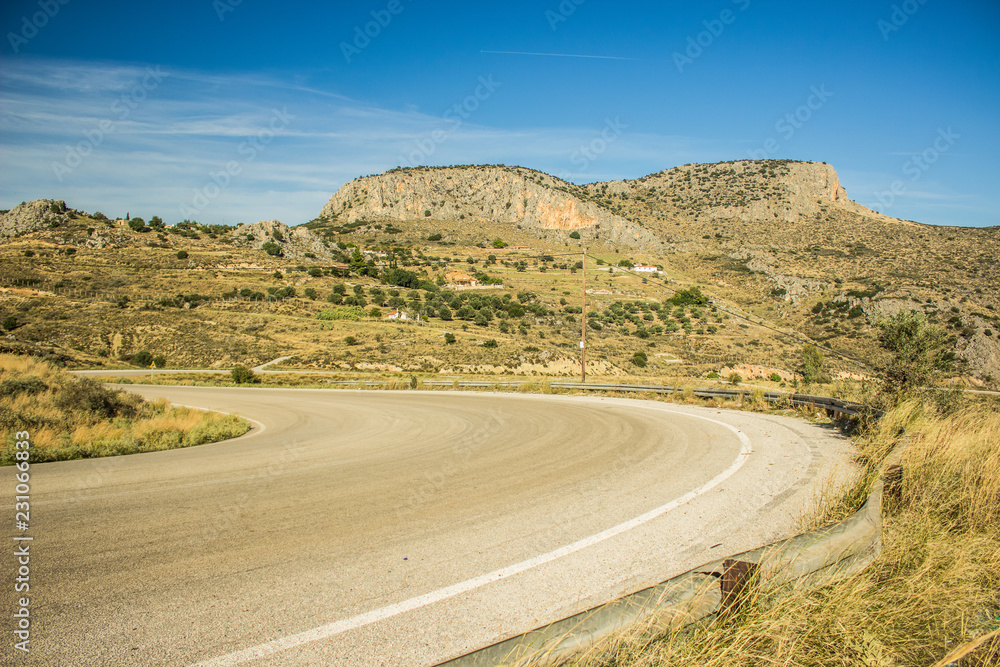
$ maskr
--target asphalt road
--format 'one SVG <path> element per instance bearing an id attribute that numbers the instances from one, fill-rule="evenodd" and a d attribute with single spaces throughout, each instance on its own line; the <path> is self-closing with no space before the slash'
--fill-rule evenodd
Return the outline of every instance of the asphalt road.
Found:
<path id="1" fill-rule="evenodd" d="M 2 550 L 3 661 L 23 665 L 428 665 L 649 585 L 704 562 L 794 533 L 796 518 L 836 468 L 843 472 L 849 444 L 834 432 L 793 419 L 626 399 L 470 393 L 130 387 L 144 396 L 238 413 L 259 421 L 257 430 L 237 440 L 183 450 L 32 466 L 31 653 L 14 655 L 11 631 L 15 564 L 10 546 Z M 0 470 L 0 501 L 13 526 L 14 470 Z"/>

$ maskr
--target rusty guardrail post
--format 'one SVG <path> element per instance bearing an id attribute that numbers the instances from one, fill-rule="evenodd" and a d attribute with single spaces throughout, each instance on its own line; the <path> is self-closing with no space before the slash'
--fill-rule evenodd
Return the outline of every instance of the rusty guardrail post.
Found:
<path id="1" fill-rule="evenodd" d="M 737 613 L 749 596 L 751 583 L 759 569 L 759 564 L 750 562 L 731 559 L 724 559 L 723 564 L 723 571 L 720 582 L 722 596 L 719 611 L 719 618 L 727 618 Z"/>

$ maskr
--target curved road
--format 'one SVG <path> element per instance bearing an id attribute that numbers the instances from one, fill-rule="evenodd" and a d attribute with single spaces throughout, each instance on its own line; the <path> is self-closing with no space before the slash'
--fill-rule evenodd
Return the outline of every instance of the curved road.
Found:
<path id="1" fill-rule="evenodd" d="M 850 446 L 836 432 L 792 419 L 628 399 L 470 393 L 132 387 L 138 394 L 242 414 L 260 422 L 255 431 L 237 440 L 182 450 L 32 466 L 32 653 L 15 659 L 24 665 L 429 665 L 661 580 L 712 559 L 795 533 L 795 519 L 845 458 Z M 14 565 L 9 548 L 3 550 L 3 609 L 11 609 Z M 13 474 L 3 470 L 2 503 L 13 516 Z M 10 657 L 13 643 L 4 639 L 3 654 Z"/>

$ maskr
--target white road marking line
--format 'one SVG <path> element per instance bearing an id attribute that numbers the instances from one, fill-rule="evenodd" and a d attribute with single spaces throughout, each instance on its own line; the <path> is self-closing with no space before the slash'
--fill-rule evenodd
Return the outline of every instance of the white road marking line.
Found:
<path id="1" fill-rule="evenodd" d="M 749 438 L 735 427 L 711 418 L 663 409 L 663 411 L 703 420 L 719 425 L 735 433 L 741 443 L 741 451 L 729 468 L 693 491 L 639 516 L 598 533 L 552 551 L 432 592 L 348 618 L 277 639 L 198 663 L 192 667 L 228 667 L 244 663 L 352 630 L 401 614 L 448 599 L 561 558 L 609 539 L 648 522 L 690 501 L 716 487 L 738 471 L 748 459 L 753 450 Z"/>

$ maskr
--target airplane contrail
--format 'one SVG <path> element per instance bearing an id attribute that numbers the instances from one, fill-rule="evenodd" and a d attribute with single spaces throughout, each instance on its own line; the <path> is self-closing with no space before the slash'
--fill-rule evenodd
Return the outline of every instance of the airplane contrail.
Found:
<path id="1" fill-rule="evenodd" d="M 518 55 L 540 56 L 561 57 L 585 58 L 600 59 L 629 60 L 636 60 L 636 58 L 609 56 L 572 54 L 550 53 L 521 52 L 505 51 L 481 50 L 482 53 Z"/>

